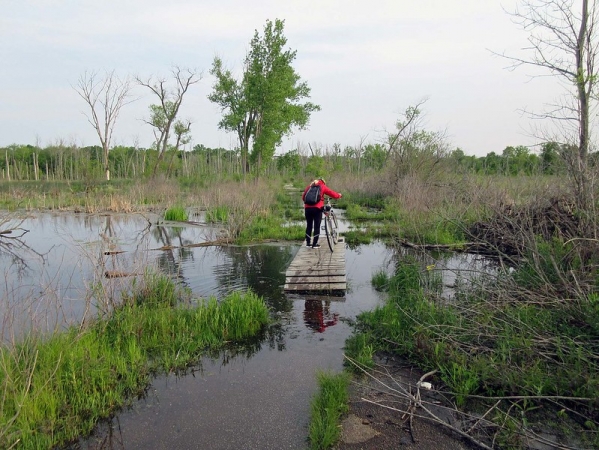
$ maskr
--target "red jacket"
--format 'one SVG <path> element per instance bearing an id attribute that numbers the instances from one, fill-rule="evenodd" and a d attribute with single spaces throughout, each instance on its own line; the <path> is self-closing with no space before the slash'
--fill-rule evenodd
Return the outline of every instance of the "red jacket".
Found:
<path id="1" fill-rule="evenodd" d="M 317 184 L 321 185 L 321 197 L 319 202 L 314 205 L 310 205 L 304 204 L 305 209 L 310 207 L 318 208 L 324 208 L 324 196 L 326 195 L 333 198 L 337 199 L 341 198 L 341 194 L 334 191 L 326 186 L 325 182 L 318 180 L 313 184 Z M 305 201 L 305 196 L 308 190 L 312 185 L 311 182 L 305 189 L 302 196 L 302 201 Z"/>

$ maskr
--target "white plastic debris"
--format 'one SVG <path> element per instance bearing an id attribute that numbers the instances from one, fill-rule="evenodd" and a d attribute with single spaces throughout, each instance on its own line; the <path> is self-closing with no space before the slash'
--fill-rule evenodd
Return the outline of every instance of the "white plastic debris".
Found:
<path id="1" fill-rule="evenodd" d="M 429 382 L 424 382 L 418 381 L 417 384 L 418 387 L 421 387 L 428 390 L 432 389 L 432 384 Z"/>

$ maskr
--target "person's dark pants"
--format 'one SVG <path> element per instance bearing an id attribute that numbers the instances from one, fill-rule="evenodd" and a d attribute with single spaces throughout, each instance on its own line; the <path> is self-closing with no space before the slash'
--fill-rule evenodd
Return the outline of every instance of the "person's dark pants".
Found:
<path id="1" fill-rule="evenodd" d="M 315 207 L 305 207 L 306 229 L 306 241 L 307 245 L 310 245 L 312 234 L 314 231 L 314 235 L 312 245 L 316 245 L 318 243 L 321 223 L 322 215 L 322 209 Z"/>

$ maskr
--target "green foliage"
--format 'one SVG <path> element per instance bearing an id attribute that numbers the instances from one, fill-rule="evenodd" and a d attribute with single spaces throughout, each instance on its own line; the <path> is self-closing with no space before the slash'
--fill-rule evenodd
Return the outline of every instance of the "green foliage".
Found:
<path id="1" fill-rule="evenodd" d="M 251 293 L 235 292 L 220 302 L 212 298 L 192 307 L 178 303 L 179 292 L 172 281 L 162 276 L 148 276 L 146 284 L 126 298 L 124 303 L 105 320 L 99 320 L 87 328 L 74 327 L 43 339 L 31 337 L 13 348 L 5 346 L 0 347 L 0 386 L 5 394 L 2 401 L 2 414 L 0 418 L 0 447 L 9 448 L 18 442 L 18 448 L 31 449 L 59 447 L 91 432 L 99 419 L 108 417 L 128 402 L 145 391 L 151 375 L 157 370 L 183 370 L 208 349 L 220 349 L 227 341 L 244 339 L 258 333 L 269 320 L 269 312 L 262 299 Z"/>
<path id="2" fill-rule="evenodd" d="M 367 168 L 375 169 L 375 171 L 379 171 L 383 169 L 387 158 L 387 152 L 381 144 L 369 144 L 364 147 L 362 158 Z"/>
<path id="3" fill-rule="evenodd" d="M 387 291 L 389 287 L 390 278 L 386 271 L 381 269 L 373 274 L 371 281 L 372 286 L 378 291 Z"/>
<path id="4" fill-rule="evenodd" d="M 400 227 L 402 236 L 410 241 L 423 244 L 458 245 L 465 242 L 464 222 L 452 221 L 447 220 L 438 214 L 422 213 L 402 216 L 400 220 Z"/>
<path id="5" fill-rule="evenodd" d="M 321 156 L 311 156 L 308 160 L 304 172 L 308 174 L 312 177 L 315 178 L 319 177 L 322 174 L 327 173 L 325 159 Z"/>
<path id="6" fill-rule="evenodd" d="M 386 202 L 382 210 L 378 209 L 367 209 L 364 207 L 357 204 L 351 203 L 348 204 L 345 211 L 345 217 L 350 220 L 377 220 L 381 221 L 386 220 L 395 220 L 399 219 L 399 211 L 397 207 L 388 202 Z"/>
<path id="7" fill-rule="evenodd" d="M 219 105 L 224 113 L 218 127 L 238 134 L 244 169 L 249 156 L 259 170 L 272 159 L 276 148 L 284 136 L 290 133 L 292 127 L 304 128 L 308 123 L 311 112 L 321 109 L 311 102 L 299 103 L 302 99 L 309 98 L 310 90 L 306 82 L 302 82 L 292 66 L 297 52 L 284 49 L 287 41 L 283 33 L 284 21 L 276 19 L 274 23 L 267 19 L 262 37 L 256 30 L 244 63 L 245 69 L 241 80 L 237 81 L 229 70 L 224 69 L 221 58 L 215 58 L 211 71 L 216 80 L 209 100 Z M 251 156 L 249 153 L 250 141 L 252 141 Z"/>
<path id="8" fill-rule="evenodd" d="M 164 218 L 165 220 L 174 221 L 179 221 L 183 222 L 188 220 L 188 214 L 185 208 L 181 206 L 174 206 L 169 208 L 165 211 Z"/>
<path id="9" fill-rule="evenodd" d="M 339 440 L 340 432 L 339 421 L 343 414 L 347 413 L 349 400 L 348 389 L 350 379 L 346 373 L 334 374 L 320 372 L 317 374 L 319 390 L 311 402 L 311 414 L 309 430 L 310 449 L 323 450 L 329 449 Z"/>
<path id="10" fill-rule="evenodd" d="M 206 223 L 224 223 L 228 220 L 230 213 L 229 208 L 225 206 L 217 206 L 206 209 Z"/>
<path id="11" fill-rule="evenodd" d="M 570 255 L 568 249 L 559 239 L 555 238 L 548 242 L 537 236 L 536 241 L 536 248 L 529 250 L 529 254 L 515 270 L 514 277 L 517 283 L 523 287 L 530 289 L 537 289 L 547 283 L 555 285 L 561 284 L 563 275 L 570 272 L 581 264 L 580 260 Z"/>
<path id="12" fill-rule="evenodd" d="M 360 357 L 362 349 L 392 352 L 407 358 L 416 363 L 425 370 L 437 369 L 440 380 L 453 393 L 456 404 L 461 407 L 467 404 L 471 395 L 504 396 L 575 396 L 594 400 L 599 394 L 599 384 L 586 374 L 596 373 L 598 367 L 594 355 L 599 351 L 598 302 L 593 295 L 575 302 L 557 302 L 552 297 L 550 305 L 544 305 L 542 300 L 528 302 L 515 296 L 508 302 L 503 298 L 514 293 L 505 290 L 507 285 L 513 290 L 513 281 L 495 277 L 483 279 L 467 289 L 461 287 L 455 302 L 437 303 L 431 293 L 439 292 L 441 281 L 433 266 L 423 267 L 415 260 L 406 259 L 397 264 L 396 272 L 388 281 L 382 272 L 374 275 L 372 282 L 388 288 L 388 298 L 386 304 L 358 316 L 356 332 L 347 342 L 347 353 Z M 525 284 L 523 291 L 530 297 L 532 283 L 530 277 L 515 272 L 515 279 Z M 535 410 L 543 400 L 528 400 L 527 411 Z M 521 421 L 522 417 L 514 416 L 507 418 L 502 415 L 501 420 Z M 543 279 L 552 279 L 550 269 Z"/>
<path id="13" fill-rule="evenodd" d="M 356 246 L 364 244 L 369 244 L 373 241 L 374 235 L 373 233 L 366 230 L 347 230 L 343 235 L 347 244 L 351 246 Z"/>
<path id="14" fill-rule="evenodd" d="M 299 153 L 296 149 L 283 154 L 277 158 L 277 170 L 281 173 L 292 175 L 296 175 L 300 173 L 301 165 L 301 158 Z"/>
<path id="15" fill-rule="evenodd" d="M 464 365 L 453 362 L 447 366 L 443 365 L 440 367 L 443 379 L 448 386 L 450 390 L 455 396 L 455 402 L 458 407 L 463 407 L 469 394 L 472 394 L 478 390 L 480 383 L 477 373 L 464 366 Z"/>
<path id="16" fill-rule="evenodd" d="M 357 333 L 350 337 L 346 340 L 344 349 L 347 356 L 353 362 L 346 362 L 345 364 L 349 371 L 358 374 L 363 374 L 363 370 L 373 369 L 374 365 L 375 343 L 371 336 L 367 333 Z"/>
<path id="17" fill-rule="evenodd" d="M 257 241 L 261 241 L 266 239 L 283 240 L 289 240 L 302 241 L 305 235 L 305 225 L 289 225 L 284 218 L 273 214 L 265 216 L 257 216 L 252 219 L 248 226 L 242 230 L 237 240 L 238 243 L 245 243 Z"/>
<path id="18" fill-rule="evenodd" d="M 347 202 L 348 206 L 351 204 L 369 209 L 375 209 L 382 210 L 387 206 L 388 197 L 382 194 L 377 192 L 357 191 L 352 191 L 344 195 L 342 201 Z"/>

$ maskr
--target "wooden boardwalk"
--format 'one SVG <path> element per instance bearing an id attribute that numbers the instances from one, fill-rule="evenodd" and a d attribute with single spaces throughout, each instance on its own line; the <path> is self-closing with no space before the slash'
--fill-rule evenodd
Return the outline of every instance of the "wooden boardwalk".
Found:
<path id="1" fill-rule="evenodd" d="M 286 277 L 284 290 L 288 292 L 312 292 L 327 293 L 337 295 L 344 295 L 346 288 L 345 257 L 345 242 L 343 238 L 340 238 L 333 251 L 331 252 L 326 241 L 322 242 L 320 249 L 314 249 L 304 246 L 301 247 L 286 271 Z"/>

